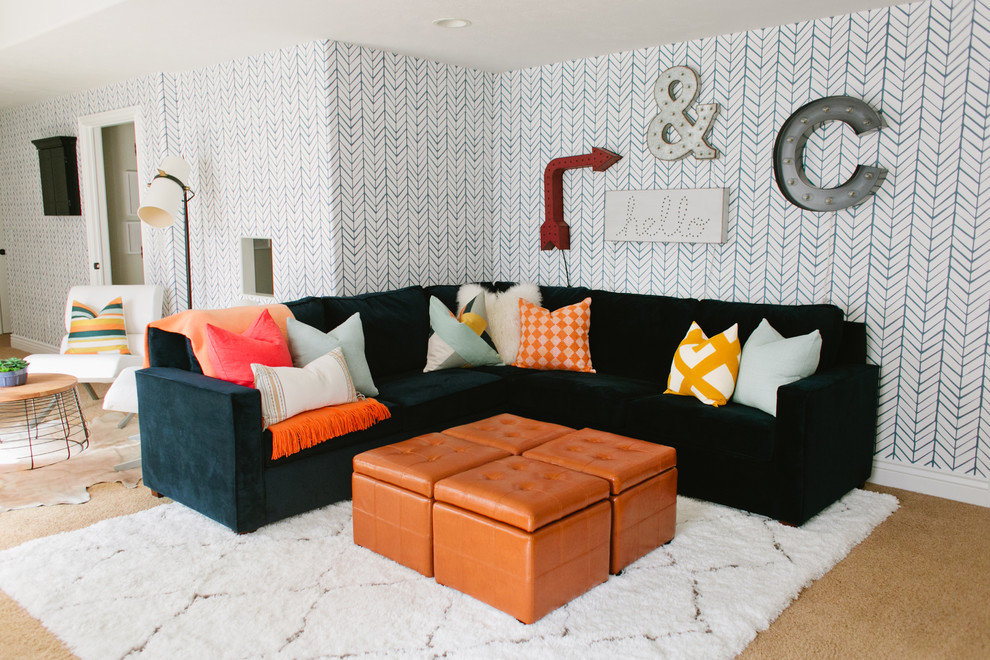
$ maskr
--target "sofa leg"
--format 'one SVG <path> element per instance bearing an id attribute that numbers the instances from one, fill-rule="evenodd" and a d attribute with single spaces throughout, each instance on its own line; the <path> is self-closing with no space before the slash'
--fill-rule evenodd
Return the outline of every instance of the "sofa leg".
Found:
<path id="1" fill-rule="evenodd" d="M 85 382 L 80 384 L 93 400 L 97 400 L 100 398 L 90 383 Z"/>
<path id="2" fill-rule="evenodd" d="M 127 413 L 119 423 L 118 421 L 117 428 L 122 429 L 129 424 L 132 419 L 134 418 L 135 414 L 133 413 Z"/>
<path id="3" fill-rule="evenodd" d="M 162 498 L 164 497 L 163 494 L 162 494 L 157 491 L 151 490 L 151 493 L 154 497 L 158 498 Z"/>

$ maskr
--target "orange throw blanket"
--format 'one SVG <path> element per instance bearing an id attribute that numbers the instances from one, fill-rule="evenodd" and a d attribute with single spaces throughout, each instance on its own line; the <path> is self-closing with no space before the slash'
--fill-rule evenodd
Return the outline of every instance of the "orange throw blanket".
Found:
<path id="1" fill-rule="evenodd" d="M 216 373 L 209 358 L 207 343 L 206 325 L 210 324 L 232 332 L 243 333 L 257 318 L 263 309 L 267 309 L 284 335 L 286 335 L 286 319 L 293 315 L 285 304 L 272 304 L 261 306 L 247 306 L 207 310 L 196 309 L 184 311 L 152 322 L 148 325 L 162 330 L 185 335 L 190 340 L 194 354 L 206 376 L 216 377 Z M 148 368 L 149 364 L 146 329 L 145 336 L 145 351 L 144 366 Z"/>
<path id="2" fill-rule="evenodd" d="M 322 408 L 300 413 L 268 428 L 272 433 L 272 460 L 277 459 L 316 445 L 331 438 L 338 437 L 347 433 L 366 429 L 377 422 L 390 418 L 390 412 L 386 406 L 374 399 L 367 398 L 360 401 Z"/>

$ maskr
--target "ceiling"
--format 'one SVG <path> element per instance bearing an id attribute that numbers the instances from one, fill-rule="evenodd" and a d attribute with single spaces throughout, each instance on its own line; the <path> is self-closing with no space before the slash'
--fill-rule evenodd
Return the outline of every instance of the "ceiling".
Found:
<path id="1" fill-rule="evenodd" d="M 889 0 L 710 0 L 702 3 L 678 0 L 168 0 L 0 0 L 0 108 L 17 106 L 162 71 L 180 72 L 322 39 L 342 41 L 486 71 L 499 72 L 836 15 L 898 4 Z M 467 18 L 473 25 L 462 29 L 441 29 L 432 24 L 436 18 Z"/>

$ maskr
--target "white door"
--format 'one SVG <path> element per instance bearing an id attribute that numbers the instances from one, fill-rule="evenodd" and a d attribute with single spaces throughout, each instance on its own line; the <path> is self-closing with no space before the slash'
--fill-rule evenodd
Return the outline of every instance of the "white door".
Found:
<path id="1" fill-rule="evenodd" d="M 134 265 L 134 258 L 140 259 L 140 224 L 135 215 L 130 217 L 131 205 L 136 213 L 136 199 L 131 204 L 130 185 L 126 181 L 126 172 L 134 170 L 137 178 L 137 165 L 141 160 L 139 154 L 132 163 L 118 167 L 114 162 L 122 160 L 104 150 L 104 128 L 133 123 L 135 151 L 140 153 L 142 130 L 139 106 L 80 117 L 79 122 L 79 139 L 84 207 L 88 237 L 90 285 L 105 285 L 143 281 L 143 264 Z M 116 198 L 123 206 L 123 213 L 113 220 L 110 207 L 115 205 L 112 198 Z M 115 247 L 118 251 L 118 259 L 121 263 L 115 268 L 113 253 Z M 142 273 L 139 281 L 131 275 L 136 269 Z M 134 241 L 133 232 L 137 232 L 138 240 Z M 108 172 L 108 160 L 112 170 Z M 123 262 L 130 258 L 129 265 Z"/>
<path id="2" fill-rule="evenodd" d="M 12 332 L 10 317 L 9 301 L 8 278 L 6 256 L 6 246 L 3 222 L 3 218 L 0 216 L 0 334 L 3 334 Z"/>

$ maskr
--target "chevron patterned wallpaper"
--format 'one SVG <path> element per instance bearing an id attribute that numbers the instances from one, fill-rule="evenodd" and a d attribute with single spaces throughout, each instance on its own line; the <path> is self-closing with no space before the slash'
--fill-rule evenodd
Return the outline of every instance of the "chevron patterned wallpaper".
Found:
<path id="1" fill-rule="evenodd" d="M 988 477 L 990 421 L 988 346 L 990 315 L 990 255 L 988 139 L 990 104 L 990 4 L 985 0 L 936 0 L 863 13 L 500 74 L 483 73 L 339 43 L 320 41 L 201 70 L 154 76 L 0 113 L 0 161 L 6 180 L 0 191 L 0 215 L 6 231 L 13 321 L 18 336 L 55 344 L 65 289 L 88 278 L 83 219 L 42 216 L 34 138 L 75 132 L 78 116 L 133 105 L 142 106 L 145 127 L 143 181 L 163 154 L 182 154 L 192 165 L 192 268 L 196 306 L 225 306 L 240 300 L 240 236 L 272 238 L 277 299 L 479 279 L 532 279 L 552 285 L 566 280 L 561 252 L 539 252 L 536 239 L 543 216 L 542 170 L 550 159 L 604 146 L 625 156 L 605 173 L 573 172 L 565 176 L 565 213 L 573 234 L 568 266 L 572 282 L 606 289 L 785 303 L 832 301 L 869 327 L 869 358 L 883 367 L 878 458 L 964 476 Z M 829 126 L 815 134 L 807 149 L 808 171 L 825 186 L 844 181 L 860 161 L 888 167 L 888 179 L 870 203 L 834 214 L 807 213 L 785 203 L 772 178 L 771 155 L 777 129 L 795 108 L 814 98 L 836 94 L 862 97 L 886 117 L 889 127 L 861 140 L 843 127 Z M 605 190 L 727 186 L 730 190 L 729 241 L 723 245 L 605 243 L 603 221 Z M 658 161 L 646 149 L 645 128 L 657 111 L 651 89 L 660 71 L 683 63 L 701 73 L 700 101 L 721 104 L 710 141 L 722 152 L 716 161 Z M 166 284 L 169 310 L 185 307 L 181 229 L 144 229 L 146 280 Z"/>
<path id="2" fill-rule="evenodd" d="M 0 111 L 0 170 L 3 174 L 3 183 L 0 187 L 0 217 L 4 230 L 12 324 L 17 335 L 48 344 L 57 346 L 64 332 L 63 318 L 66 293 L 70 286 L 89 283 L 87 229 L 82 216 L 44 216 L 42 206 L 38 153 L 31 140 L 58 135 L 78 135 L 78 117 L 133 106 L 142 107 L 142 121 L 145 128 L 141 154 L 146 161 L 139 163 L 140 178 L 147 181 L 160 154 L 165 153 L 165 119 L 162 99 L 165 92 L 166 76 L 156 75 L 141 78 L 122 84 L 100 88 L 30 106 Z M 146 264 L 146 276 L 149 282 L 163 282 L 170 278 L 158 264 Z M 143 239 L 146 252 L 159 249 L 166 244 L 143 227 Z"/>
<path id="3" fill-rule="evenodd" d="M 492 279 L 533 279 L 553 285 L 565 281 L 561 252 L 539 252 L 537 236 L 543 217 L 542 171 L 549 159 L 605 147 L 625 157 L 603 174 L 580 169 L 565 176 L 565 218 L 571 226 L 572 249 L 568 255 L 572 283 L 624 291 L 786 303 L 834 302 L 868 327 L 870 359 L 883 367 L 878 457 L 960 474 L 986 477 L 990 472 L 990 359 L 987 352 L 990 299 L 990 164 L 988 130 L 990 63 L 990 5 L 986 2 L 937 0 L 508 73 L 493 83 L 492 178 L 502 185 L 488 191 L 492 212 L 490 255 Z M 816 134 L 806 150 L 808 171 L 827 187 L 848 179 L 857 163 L 879 163 L 890 171 L 876 198 L 859 207 L 832 214 L 809 213 L 788 204 L 775 186 L 771 157 L 777 131 L 793 110 L 812 99 L 843 94 L 863 98 L 883 114 L 890 126 L 861 140 L 849 129 L 832 124 Z M 604 242 L 604 196 L 605 190 L 727 186 L 730 190 L 729 241 L 723 245 Z M 710 141 L 722 153 L 716 161 L 659 161 L 646 148 L 645 129 L 657 112 L 652 86 L 662 70 L 685 63 L 700 73 L 699 102 L 721 104 Z"/>

